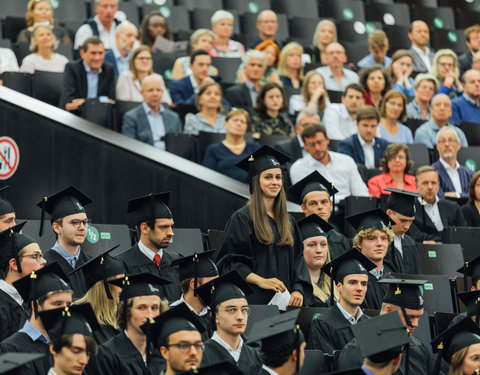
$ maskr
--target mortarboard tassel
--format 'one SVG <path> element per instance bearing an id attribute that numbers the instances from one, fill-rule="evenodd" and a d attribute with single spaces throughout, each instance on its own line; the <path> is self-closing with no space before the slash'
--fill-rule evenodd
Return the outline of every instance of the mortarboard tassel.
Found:
<path id="1" fill-rule="evenodd" d="M 47 197 L 44 197 L 42 201 L 41 208 L 40 229 L 39 227 L 39 236 L 42 237 L 43 233 L 44 220 L 45 214 L 45 205 L 48 199 Z"/>

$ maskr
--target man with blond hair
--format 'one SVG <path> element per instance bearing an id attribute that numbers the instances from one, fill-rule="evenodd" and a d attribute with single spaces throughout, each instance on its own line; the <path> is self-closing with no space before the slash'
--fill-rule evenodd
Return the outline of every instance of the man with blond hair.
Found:
<path id="1" fill-rule="evenodd" d="M 370 54 L 366 56 L 359 61 L 357 65 L 362 68 L 371 66 L 376 65 L 381 65 L 386 69 L 391 63 L 391 58 L 386 55 L 389 49 L 389 42 L 387 36 L 383 30 L 377 30 L 368 36 L 368 47 Z"/>

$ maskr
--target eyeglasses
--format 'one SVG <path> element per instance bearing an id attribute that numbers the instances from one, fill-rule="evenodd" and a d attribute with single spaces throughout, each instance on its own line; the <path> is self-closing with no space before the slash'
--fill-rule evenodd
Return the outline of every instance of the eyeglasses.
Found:
<path id="1" fill-rule="evenodd" d="M 143 60 L 148 61 L 153 59 L 150 57 L 136 57 L 135 60 Z"/>
<path id="2" fill-rule="evenodd" d="M 443 63 L 439 62 L 438 65 L 442 67 L 454 67 L 454 64 L 450 63 Z"/>
<path id="3" fill-rule="evenodd" d="M 240 308 L 232 306 L 230 307 L 228 307 L 224 310 L 223 311 L 230 315 L 235 315 L 239 312 L 243 315 L 249 315 L 251 310 L 250 307 L 246 306 Z"/>
<path id="4" fill-rule="evenodd" d="M 313 142 L 306 142 L 305 144 L 309 147 L 313 147 L 317 145 L 320 146 L 321 146 L 327 141 L 324 139 L 322 140 L 320 140 L 315 142 L 311 141 Z"/>
<path id="5" fill-rule="evenodd" d="M 450 144 L 455 144 L 459 141 L 457 139 L 449 138 L 447 139 L 442 139 L 438 140 L 437 144 L 443 144 L 441 145 L 449 143 Z"/>
<path id="6" fill-rule="evenodd" d="M 182 342 L 174 344 L 169 344 L 168 347 L 169 347 L 173 346 L 178 348 L 180 351 L 186 353 L 190 351 L 192 346 L 193 347 L 194 347 L 196 351 L 203 351 L 205 346 L 204 345 L 202 342 L 191 343 L 187 342 Z"/>
<path id="7" fill-rule="evenodd" d="M 34 253 L 36 254 L 31 254 L 23 255 L 22 258 L 24 257 L 28 257 L 33 259 L 40 263 L 43 258 L 44 260 L 43 254 L 39 253 Z"/>
<path id="8" fill-rule="evenodd" d="M 82 224 L 86 227 L 87 227 L 91 224 L 91 220 L 89 219 L 82 220 L 74 219 L 75 220 L 71 220 L 70 223 L 73 227 L 78 229 L 80 226 L 80 224 Z"/>

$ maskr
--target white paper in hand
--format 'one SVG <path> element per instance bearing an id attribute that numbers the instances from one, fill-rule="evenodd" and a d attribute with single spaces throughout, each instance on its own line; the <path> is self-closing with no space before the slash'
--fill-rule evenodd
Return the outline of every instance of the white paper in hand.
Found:
<path id="1" fill-rule="evenodd" d="M 291 297 L 290 293 L 287 289 L 283 292 L 276 292 L 275 294 L 268 304 L 269 305 L 274 305 L 278 306 L 279 310 L 286 311 L 289 302 Z"/>

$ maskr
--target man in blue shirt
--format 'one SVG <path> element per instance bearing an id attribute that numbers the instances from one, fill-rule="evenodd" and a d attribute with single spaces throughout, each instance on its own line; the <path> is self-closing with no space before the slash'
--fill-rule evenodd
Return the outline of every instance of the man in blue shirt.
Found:
<path id="1" fill-rule="evenodd" d="M 366 56 L 359 61 L 357 65 L 362 68 L 372 66 L 377 64 L 382 66 L 386 69 L 391 63 L 391 58 L 387 56 L 387 54 L 389 47 L 389 42 L 387 37 L 384 31 L 380 30 L 376 30 L 375 32 L 369 35 L 368 40 L 368 46 L 370 54 Z"/>
<path id="2" fill-rule="evenodd" d="M 463 76 L 463 85 L 464 93 L 460 96 L 452 100 L 452 117 L 449 119 L 457 125 L 464 121 L 467 122 L 480 123 L 480 72 L 472 69 L 466 72 Z"/>
<path id="3" fill-rule="evenodd" d="M 105 56 L 105 62 L 112 64 L 115 70 L 115 75 L 118 76 L 123 72 L 129 70 L 129 65 L 131 52 L 135 45 L 138 44 L 137 38 L 138 34 L 138 30 L 134 24 L 128 21 L 125 21 L 116 27 L 115 34 L 116 43 L 111 50 L 106 51 Z"/>

